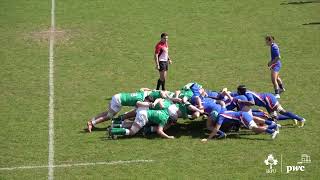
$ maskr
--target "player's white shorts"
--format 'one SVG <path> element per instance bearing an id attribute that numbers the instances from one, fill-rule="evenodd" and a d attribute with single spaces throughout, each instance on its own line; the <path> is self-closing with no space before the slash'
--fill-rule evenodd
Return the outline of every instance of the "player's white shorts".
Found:
<path id="1" fill-rule="evenodd" d="M 171 119 L 176 120 L 178 119 L 178 110 L 179 110 L 177 106 L 174 104 L 172 106 L 171 104 L 168 108 L 169 115 Z"/>
<path id="2" fill-rule="evenodd" d="M 118 113 L 121 109 L 122 106 L 121 105 L 120 94 L 117 94 L 113 96 L 111 101 L 110 104 L 110 108 L 116 113 Z"/>
<path id="3" fill-rule="evenodd" d="M 136 112 L 136 116 L 134 122 L 138 124 L 141 128 L 145 126 L 146 125 L 148 121 L 147 112 L 148 108 L 138 108 Z"/>
<path id="4" fill-rule="evenodd" d="M 248 127 L 251 131 L 252 128 L 258 128 L 257 124 L 252 120 L 252 122 L 251 120 L 248 126 Z"/>

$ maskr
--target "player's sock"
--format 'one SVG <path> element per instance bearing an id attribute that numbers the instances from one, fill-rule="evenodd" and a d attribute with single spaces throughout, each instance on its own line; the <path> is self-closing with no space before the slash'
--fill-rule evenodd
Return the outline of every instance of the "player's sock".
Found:
<path id="1" fill-rule="evenodd" d="M 277 125 L 275 124 L 271 124 L 273 125 L 268 125 L 267 129 L 276 129 L 277 127 Z"/>
<path id="2" fill-rule="evenodd" d="M 112 127 L 115 128 L 122 128 L 122 124 L 112 124 Z"/>
<path id="3" fill-rule="evenodd" d="M 96 119 L 94 118 L 92 118 L 91 123 L 94 127 L 97 123 L 96 124 Z"/>
<path id="4" fill-rule="evenodd" d="M 281 114 L 291 118 L 291 119 L 295 119 L 299 121 L 302 121 L 304 119 L 295 114 L 291 112 L 287 111 L 288 112 L 281 112 Z"/>
<path id="5" fill-rule="evenodd" d="M 279 94 L 280 90 L 279 92 L 279 89 L 275 89 L 275 93 L 276 95 Z"/>
<path id="6" fill-rule="evenodd" d="M 284 89 L 284 85 L 282 84 L 278 84 L 280 89 Z"/>
<path id="7" fill-rule="evenodd" d="M 264 117 L 265 117 L 265 116 L 264 112 L 258 111 L 252 111 L 253 116 Z"/>
<path id="8" fill-rule="evenodd" d="M 124 114 L 120 115 L 118 117 L 114 118 L 111 119 L 115 122 L 113 123 L 117 122 L 121 123 L 124 119 Z"/>
<path id="9" fill-rule="evenodd" d="M 157 86 L 156 90 L 159 90 L 160 88 L 160 84 L 161 86 L 162 82 L 159 78 L 157 82 Z"/>
<path id="10" fill-rule="evenodd" d="M 285 120 L 292 119 L 290 117 L 283 115 L 279 114 L 277 117 L 277 120 Z"/>
<path id="11" fill-rule="evenodd" d="M 218 130 L 217 135 L 218 135 L 217 138 L 222 138 L 226 136 L 224 132 L 220 130 Z"/>
<path id="12" fill-rule="evenodd" d="M 274 124 L 273 121 L 269 120 L 265 120 L 265 124 L 267 125 L 271 125 Z"/>
<path id="13" fill-rule="evenodd" d="M 111 131 L 112 135 L 126 135 L 126 129 L 124 128 L 112 128 Z"/>
<path id="14" fill-rule="evenodd" d="M 276 131 L 273 129 L 266 129 L 265 132 L 269 134 L 272 134 Z"/>
<path id="15" fill-rule="evenodd" d="M 163 80 L 162 83 L 162 90 L 165 90 L 165 80 Z"/>

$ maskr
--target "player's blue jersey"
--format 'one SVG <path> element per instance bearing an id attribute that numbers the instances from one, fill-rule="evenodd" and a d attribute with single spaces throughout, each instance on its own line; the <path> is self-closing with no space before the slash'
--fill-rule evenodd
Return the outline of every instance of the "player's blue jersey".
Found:
<path id="1" fill-rule="evenodd" d="M 203 108 L 204 106 L 204 111 L 209 114 L 213 111 L 217 111 L 219 113 L 224 110 L 220 104 L 216 104 L 216 101 L 210 98 L 203 98 L 202 102 Z"/>
<path id="2" fill-rule="evenodd" d="M 279 57 L 280 59 L 280 51 L 278 45 L 276 43 L 272 43 L 271 48 L 271 60 L 276 59 L 274 58 Z"/>
<path id="3" fill-rule="evenodd" d="M 226 109 L 228 110 L 232 110 L 236 108 L 238 109 L 236 110 L 240 110 L 245 106 L 242 104 L 237 103 L 237 100 L 241 100 L 246 101 L 248 100 L 246 96 L 244 95 L 240 95 L 233 97 L 233 100 L 229 103 L 226 105 Z"/>
<path id="4" fill-rule="evenodd" d="M 268 111 L 269 112 L 275 109 L 275 108 L 279 103 L 275 96 L 273 94 L 269 93 L 258 93 L 251 91 L 247 91 L 247 93 L 253 94 L 252 95 L 254 99 L 255 105 L 262 107 L 265 107 Z"/>
<path id="5" fill-rule="evenodd" d="M 214 91 L 208 90 L 206 90 L 206 92 L 209 98 L 210 97 L 216 99 L 218 99 L 220 95 L 219 93 Z"/>
<path id="6" fill-rule="evenodd" d="M 196 83 L 194 83 L 194 84 L 190 86 L 190 88 L 194 94 L 194 96 L 200 96 L 200 90 L 202 87 L 200 84 Z"/>
<path id="7" fill-rule="evenodd" d="M 249 125 L 252 120 L 253 122 L 253 117 L 251 111 L 250 112 L 238 111 L 226 111 L 220 114 L 219 113 L 218 119 L 216 123 L 220 125 L 222 125 L 222 123 L 230 121 L 238 121 L 242 123 L 245 127 L 249 128 Z"/>
<path id="8" fill-rule="evenodd" d="M 254 98 L 252 94 L 248 92 L 246 92 L 245 95 L 247 99 L 247 101 L 254 101 Z M 233 97 L 239 96 L 240 95 L 236 92 L 232 92 L 229 94 Z"/>

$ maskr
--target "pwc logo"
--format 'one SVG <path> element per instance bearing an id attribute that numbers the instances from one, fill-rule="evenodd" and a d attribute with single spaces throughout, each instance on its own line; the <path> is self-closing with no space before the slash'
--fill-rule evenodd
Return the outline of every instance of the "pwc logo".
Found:
<path id="1" fill-rule="evenodd" d="M 305 170 L 305 166 L 303 164 L 311 163 L 311 158 L 310 156 L 306 154 L 302 154 L 301 157 L 301 161 L 297 162 L 297 165 L 293 166 L 286 166 L 286 173 L 295 172 L 304 172 Z"/>
<path id="2" fill-rule="evenodd" d="M 269 154 L 265 160 L 264 159 L 264 164 L 269 167 L 266 169 L 266 173 L 270 174 L 273 173 L 277 173 L 276 165 L 278 165 L 280 164 L 280 172 L 288 174 L 294 172 L 304 172 L 306 169 L 306 165 L 304 164 L 310 164 L 311 162 L 311 158 L 309 155 L 305 154 L 301 154 L 301 160 L 295 164 L 293 165 L 284 165 L 287 164 L 283 162 L 282 159 L 282 155 L 280 156 L 280 160 L 279 162 L 273 154 Z M 279 169 L 279 166 L 277 166 L 278 167 Z"/>

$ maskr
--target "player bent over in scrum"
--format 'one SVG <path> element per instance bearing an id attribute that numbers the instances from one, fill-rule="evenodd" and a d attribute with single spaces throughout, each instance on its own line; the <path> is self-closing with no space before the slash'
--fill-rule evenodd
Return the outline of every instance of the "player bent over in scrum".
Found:
<path id="1" fill-rule="evenodd" d="M 303 127 L 305 123 L 305 119 L 291 112 L 284 109 L 274 95 L 270 93 L 258 93 L 251 91 L 247 90 L 245 86 L 244 85 L 238 87 L 238 92 L 240 92 L 240 95 L 244 95 L 247 97 L 251 96 L 253 98 L 247 99 L 253 104 L 260 107 L 265 107 L 268 112 L 271 116 L 273 118 L 276 120 L 278 119 L 277 117 L 277 113 L 288 117 L 292 119 L 294 119 L 295 123 L 298 127 Z"/>
<path id="2" fill-rule="evenodd" d="M 143 127 L 149 122 L 156 124 L 157 124 L 156 128 L 156 132 L 162 137 L 170 139 L 174 139 L 174 137 L 166 134 L 163 129 L 167 122 L 169 118 L 169 114 L 168 111 L 164 110 L 150 110 L 146 108 L 142 107 L 137 109 L 136 117 L 130 129 L 122 128 L 113 128 L 109 129 L 109 136 L 113 139 L 115 139 L 117 135 L 128 136 L 132 136 L 134 135 Z"/>
<path id="3" fill-rule="evenodd" d="M 242 123 L 246 128 L 250 129 L 256 133 L 262 133 L 264 132 L 272 135 L 272 140 L 276 137 L 279 132 L 277 124 L 274 123 L 270 121 L 266 121 L 266 125 L 268 123 L 268 127 L 258 127 L 253 118 L 251 111 L 237 111 L 239 112 L 231 111 L 226 111 L 220 114 L 216 113 L 212 113 L 210 118 L 212 121 L 212 131 L 207 139 L 203 139 L 200 141 L 205 142 L 209 139 L 211 139 L 215 137 L 221 126 L 224 122 L 233 121 L 238 121 Z"/>
<path id="4" fill-rule="evenodd" d="M 148 91 L 144 91 L 142 88 L 141 90 L 134 93 L 120 93 L 113 96 L 111 102 L 110 100 L 109 106 L 107 111 L 101 113 L 87 122 L 87 128 L 89 132 L 91 132 L 93 127 L 97 124 L 98 124 L 111 119 L 112 118 L 120 111 L 122 106 L 136 106 L 136 103 L 140 101 L 140 102 L 144 101 L 147 95 L 148 95 Z"/>

